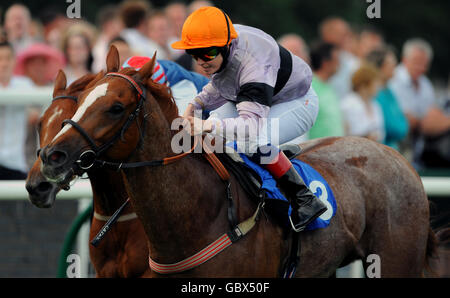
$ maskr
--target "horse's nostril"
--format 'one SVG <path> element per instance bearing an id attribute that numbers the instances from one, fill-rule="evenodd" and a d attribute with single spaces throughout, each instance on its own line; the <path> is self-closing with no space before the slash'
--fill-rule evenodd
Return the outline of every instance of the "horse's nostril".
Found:
<path id="1" fill-rule="evenodd" d="M 61 151 L 53 151 L 48 157 L 48 163 L 51 165 L 57 166 L 63 164 L 65 161 L 67 157 L 67 154 Z"/>
<path id="2" fill-rule="evenodd" d="M 52 189 L 50 188 L 52 187 L 50 183 L 48 182 L 43 182 L 39 183 L 39 184 L 37 188 L 37 191 L 40 193 L 45 193 Z"/>

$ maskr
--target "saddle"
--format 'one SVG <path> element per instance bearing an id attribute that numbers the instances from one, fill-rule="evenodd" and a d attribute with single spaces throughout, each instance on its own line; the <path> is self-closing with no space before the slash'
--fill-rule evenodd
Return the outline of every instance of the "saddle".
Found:
<path id="1" fill-rule="evenodd" d="M 238 152 L 228 152 L 226 153 L 216 154 L 217 157 L 224 166 L 228 170 L 234 175 L 241 186 L 250 198 L 257 204 L 261 202 L 261 200 L 265 200 L 265 190 L 261 188 L 262 184 L 261 178 L 259 174 L 250 168 L 246 166 Z M 265 205 L 269 208 L 264 208 L 274 219 L 279 225 L 288 231 L 290 230 L 290 226 L 286 224 L 285 212 L 283 209 L 289 208 L 289 207 L 286 201 L 284 208 L 272 208 L 274 204 L 280 205 L 280 200 L 275 203 L 272 200 L 266 200 Z M 284 144 L 278 148 L 291 160 L 300 155 L 302 151 L 300 146 L 292 144 Z"/>

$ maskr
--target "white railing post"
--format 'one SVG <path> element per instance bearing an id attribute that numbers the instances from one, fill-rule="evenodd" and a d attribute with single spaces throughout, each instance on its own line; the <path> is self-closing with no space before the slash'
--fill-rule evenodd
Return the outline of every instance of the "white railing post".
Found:
<path id="1" fill-rule="evenodd" d="M 77 238 L 77 254 L 79 255 L 81 263 L 80 269 L 81 277 L 85 278 L 89 277 L 89 265 L 90 261 L 89 248 L 89 244 L 90 222 L 88 221 L 84 222 L 78 233 Z M 92 198 L 81 198 L 78 202 L 78 213 L 82 212 L 88 208 L 92 201 Z"/>

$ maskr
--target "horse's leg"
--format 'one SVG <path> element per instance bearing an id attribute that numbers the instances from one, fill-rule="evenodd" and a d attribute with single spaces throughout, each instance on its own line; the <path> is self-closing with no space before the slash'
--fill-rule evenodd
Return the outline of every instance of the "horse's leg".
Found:
<path id="1" fill-rule="evenodd" d="M 421 277 L 423 272 L 426 248 L 426 242 L 422 240 L 426 234 L 426 230 L 421 229 L 417 231 L 417 236 L 412 236 L 415 232 L 407 231 L 407 228 L 401 228 L 396 231 L 391 231 L 383 235 L 382 231 L 389 228 L 386 226 L 368 233 L 372 235 L 372 240 L 365 239 L 370 243 L 363 259 L 363 264 L 365 271 L 369 277 Z M 404 236 L 409 234 L 410 236 Z"/>
<path id="2" fill-rule="evenodd" d="M 393 159 L 398 153 L 386 154 L 386 159 L 391 158 L 387 162 L 394 164 L 386 171 L 380 170 L 385 182 L 378 185 L 378 190 L 371 196 L 365 199 L 369 216 L 373 220 L 368 223 L 361 241 L 362 245 L 365 249 L 365 258 L 363 262 L 365 268 L 371 270 L 374 260 L 378 256 L 381 264 L 381 277 L 422 277 L 426 256 L 429 227 L 429 205 L 420 178 L 403 158 Z M 372 254 L 378 255 L 371 258 L 367 263 L 367 258 Z M 393 152 L 395 150 L 385 149 Z"/>

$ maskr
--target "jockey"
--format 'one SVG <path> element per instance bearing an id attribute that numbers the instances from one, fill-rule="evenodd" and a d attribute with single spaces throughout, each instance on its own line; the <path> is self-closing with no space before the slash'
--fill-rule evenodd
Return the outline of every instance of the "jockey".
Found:
<path id="1" fill-rule="evenodd" d="M 165 84 L 170 87 L 174 98 L 180 113 L 182 114 L 186 109 L 189 103 L 202 89 L 209 81 L 209 79 L 200 74 L 188 71 L 178 64 L 172 61 L 166 60 L 157 60 L 155 64 L 154 72 L 152 78 L 156 83 Z M 122 66 L 122 68 L 131 67 L 138 70 L 146 63 L 150 61 L 150 57 L 134 56 L 126 60 Z"/>
<path id="2" fill-rule="evenodd" d="M 275 146 L 274 139 L 278 139 L 280 144 L 288 142 L 306 133 L 313 125 L 318 113 L 318 98 L 311 86 L 312 71 L 304 61 L 277 44 L 271 36 L 256 28 L 240 25 L 233 25 L 228 16 L 221 10 L 215 7 L 203 7 L 193 12 L 186 20 L 183 26 L 181 40 L 172 44 L 173 49 L 183 49 L 194 58 L 205 73 L 212 76 L 210 81 L 188 106 L 183 116 L 191 122 L 191 134 L 209 133 L 229 140 L 230 132 L 239 140 L 239 136 L 236 131 L 246 126 L 244 139 L 249 143 L 246 148 L 256 148 L 245 152 L 254 161 L 265 167 L 277 180 L 287 193 L 293 210 L 290 219 L 293 230 L 297 232 L 301 231 L 310 223 L 327 210 L 326 206 L 311 192 L 284 153 Z M 210 117 L 205 120 L 195 119 L 198 110 L 211 110 Z M 275 134 L 268 137 L 265 131 L 273 123 L 278 123 L 278 129 Z M 198 127 L 199 120 L 203 125 Z M 269 151 L 271 158 L 267 159 Z"/>

